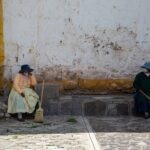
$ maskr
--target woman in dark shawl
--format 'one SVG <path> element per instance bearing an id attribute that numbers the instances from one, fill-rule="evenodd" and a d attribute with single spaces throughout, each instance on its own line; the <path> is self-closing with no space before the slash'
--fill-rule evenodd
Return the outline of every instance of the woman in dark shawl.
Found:
<path id="1" fill-rule="evenodd" d="M 140 73 L 136 75 L 133 85 L 136 90 L 135 99 L 135 110 L 137 114 L 144 114 L 144 118 L 147 119 L 148 119 L 150 115 L 149 116 L 150 112 L 150 62 L 147 62 L 141 67 L 147 70 L 144 72 L 140 72 Z"/>

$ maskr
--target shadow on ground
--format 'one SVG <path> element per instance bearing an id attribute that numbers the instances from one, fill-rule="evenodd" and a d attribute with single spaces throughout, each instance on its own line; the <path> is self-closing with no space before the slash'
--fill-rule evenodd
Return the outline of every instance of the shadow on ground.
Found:
<path id="1" fill-rule="evenodd" d="M 88 117 L 90 123 L 93 128 L 96 132 L 128 132 L 133 133 L 150 132 L 150 119 L 145 119 L 141 117 L 128 117 L 124 116 L 122 117 L 101 117 L 103 118 L 95 117 Z"/>
<path id="2" fill-rule="evenodd" d="M 58 134 L 72 133 L 85 133 L 86 131 L 85 125 L 82 118 L 82 117 L 63 116 L 48 116 L 44 118 L 44 123 L 34 123 L 33 120 L 29 119 L 24 121 L 25 122 L 20 122 L 13 118 L 5 120 L 6 119 L 0 120 L 0 135 L 25 134 L 49 134 L 54 133 Z M 67 121 L 70 120 L 72 121 Z"/>
<path id="3" fill-rule="evenodd" d="M 24 121 L 26 122 L 20 122 L 12 118 L 5 120 L 7 119 L 0 120 L 0 135 L 4 135 L 23 134 L 49 134 L 54 133 L 52 134 L 57 134 L 62 133 L 60 134 L 71 133 L 86 133 L 87 129 L 84 120 L 82 116 L 74 116 L 76 117 L 68 116 L 46 116 L 43 124 L 35 123 L 30 119 Z M 91 126 L 94 130 L 96 132 L 128 132 L 132 133 L 150 132 L 150 119 L 145 120 L 145 119 L 138 117 L 90 117 L 86 117 L 89 121 Z M 72 118 L 78 122 L 68 122 L 68 119 Z"/>

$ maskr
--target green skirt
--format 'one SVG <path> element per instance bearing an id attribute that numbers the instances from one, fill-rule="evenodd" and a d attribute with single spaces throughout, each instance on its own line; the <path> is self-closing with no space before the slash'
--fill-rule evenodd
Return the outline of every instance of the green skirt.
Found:
<path id="1" fill-rule="evenodd" d="M 25 98 L 24 98 L 17 92 L 13 89 L 11 90 L 8 100 L 8 113 L 12 114 L 17 113 L 33 113 L 35 109 L 35 107 L 38 101 L 39 101 L 39 97 L 34 90 L 30 89 L 31 88 L 27 88 L 24 90 L 25 96 Z"/>

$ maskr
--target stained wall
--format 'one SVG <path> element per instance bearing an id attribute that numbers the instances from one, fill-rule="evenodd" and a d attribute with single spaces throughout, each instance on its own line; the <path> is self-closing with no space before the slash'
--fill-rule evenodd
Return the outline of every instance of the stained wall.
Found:
<path id="1" fill-rule="evenodd" d="M 4 62 L 5 69 L 4 70 L 4 78 L 9 80 L 13 78 L 20 68 L 21 64 L 28 63 L 34 68 L 39 81 L 43 79 L 43 78 L 48 81 L 56 81 L 62 84 L 63 88 L 68 89 L 110 90 L 129 90 L 132 86 L 132 81 L 136 73 L 140 71 L 140 67 L 145 61 L 149 61 L 150 55 L 150 1 L 148 0 L 99 0 L 20 0 L 3 0 L 4 28 L 5 59 Z"/>

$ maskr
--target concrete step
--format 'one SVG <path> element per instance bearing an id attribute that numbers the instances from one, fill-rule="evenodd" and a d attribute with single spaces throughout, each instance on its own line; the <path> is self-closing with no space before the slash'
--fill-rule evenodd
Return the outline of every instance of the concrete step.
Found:
<path id="1" fill-rule="evenodd" d="M 51 99 L 47 99 L 43 102 L 43 106 L 45 111 L 45 115 L 77 115 L 96 116 L 124 116 L 133 115 L 133 107 L 134 103 L 133 99 L 133 95 L 126 94 L 124 95 L 90 95 L 87 96 L 83 95 L 70 95 L 62 96 L 56 99 L 57 98 Z"/>

